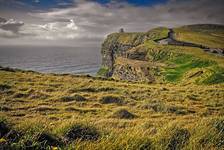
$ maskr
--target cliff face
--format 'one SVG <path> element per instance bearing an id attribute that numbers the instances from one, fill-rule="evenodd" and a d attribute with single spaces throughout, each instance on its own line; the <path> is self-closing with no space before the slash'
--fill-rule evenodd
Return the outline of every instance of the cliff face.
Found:
<path id="1" fill-rule="evenodd" d="M 102 57 L 102 64 L 101 68 L 98 73 L 98 75 L 106 77 L 111 77 L 115 79 L 132 81 L 149 82 L 198 82 L 203 83 L 212 82 L 216 82 L 216 78 L 222 74 L 222 69 L 224 65 L 224 62 L 222 58 L 218 58 L 211 54 L 206 54 L 199 48 L 189 46 L 171 45 L 161 44 L 159 41 L 168 37 L 169 29 L 167 28 L 157 28 L 144 33 L 113 33 L 107 36 L 107 37 L 103 43 L 101 51 Z M 200 72 L 200 76 L 188 77 L 191 74 L 197 74 L 197 72 Z M 224 78 L 217 81 L 218 82 L 224 82 Z M 210 33 L 214 32 L 209 30 Z M 208 55 L 205 57 L 203 56 Z"/>
<path id="2" fill-rule="evenodd" d="M 115 61 L 117 57 L 122 57 L 126 58 L 127 54 L 127 51 L 132 48 L 143 43 L 146 38 L 145 34 L 141 33 L 114 33 L 110 35 L 109 35 L 104 42 L 103 42 L 101 51 L 102 57 L 102 67 L 105 69 L 107 69 L 107 73 L 105 74 L 107 77 L 111 77 L 113 75 L 115 67 L 114 69 L 114 67 Z"/>
<path id="3" fill-rule="evenodd" d="M 151 31 L 143 33 L 113 33 L 107 36 L 107 37 L 104 42 L 103 42 L 101 51 L 102 57 L 102 66 L 99 72 L 100 75 L 103 76 L 108 77 L 112 77 L 117 79 L 133 81 L 146 81 L 150 82 L 154 81 L 154 77 L 150 74 L 149 70 L 150 66 L 148 61 L 145 60 L 147 60 L 146 55 L 147 57 L 147 49 L 144 45 L 144 43 L 148 40 L 153 39 L 162 38 L 166 37 L 166 31 L 164 32 L 164 28 L 158 28 Z M 165 34 L 164 34 L 159 31 L 163 31 Z"/>

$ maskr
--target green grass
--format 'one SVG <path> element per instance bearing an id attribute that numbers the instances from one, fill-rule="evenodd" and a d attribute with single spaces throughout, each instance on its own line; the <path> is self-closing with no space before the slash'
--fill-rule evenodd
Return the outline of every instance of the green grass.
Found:
<path id="1" fill-rule="evenodd" d="M 97 73 L 98 76 L 107 77 L 109 72 L 109 68 L 107 67 L 101 67 Z"/>
<path id="2" fill-rule="evenodd" d="M 196 48 L 184 47 L 180 46 L 162 45 L 157 44 L 153 41 L 149 40 L 144 43 L 144 45 L 147 49 L 147 55 L 148 61 L 152 61 L 157 68 L 157 72 L 155 73 L 157 80 L 163 80 L 166 82 L 176 83 L 193 82 L 199 84 L 211 84 L 222 83 L 224 82 L 222 72 L 224 65 L 224 61 L 222 56 L 217 56 L 203 52 L 201 49 Z M 204 72 L 198 77 L 193 78 L 193 80 L 189 78 L 190 74 L 194 74 L 193 72 L 197 73 L 198 70 Z"/>
<path id="3" fill-rule="evenodd" d="M 212 84 L 223 83 L 224 81 L 224 69 L 219 67 L 216 67 L 212 69 L 213 73 L 213 74 L 208 77 L 207 79 L 203 81 L 205 84 Z"/>
<path id="4" fill-rule="evenodd" d="M 157 27 L 159 28 L 155 28 L 147 32 L 146 33 L 146 34 L 148 38 L 148 39 L 152 40 L 156 40 L 166 38 L 168 35 L 169 29 L 164 27 Z"/>
<path id="5" fill-rule="evenodd" d="M 167 81 L 174 82 L 180 81 L 184 74 L 185 74 L 189 71 L 195 68 L 203 68 L 208 67 L 215 64 L 214 63 L 214 62 L 209 61 L 205 60 L 198 59 L 193 57 L 190 55 L 181 55 L 174 58 L 174 59 L 170 61 L 173 64 L 170 64 L 175 66 L 171 68 L 167 68 L 165 72 L 165 78 Z M 220 81 L 221 82 L 222 78 Z M 214 82 L 209 82 L 212 83 Z"/>

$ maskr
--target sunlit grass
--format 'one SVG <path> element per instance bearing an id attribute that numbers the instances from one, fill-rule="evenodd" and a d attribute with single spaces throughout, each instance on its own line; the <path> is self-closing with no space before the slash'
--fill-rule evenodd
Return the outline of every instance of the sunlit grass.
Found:
<path id="1" fill-rule="evenodd" d="M 48 140 L 51 136 L 55 141 L 50 144 L 58 143 L 60 147 L 75 149 L 144 149 L 164 149 L 168 147 L 181 147 L 188 148 L 197 147 L 218 149 L 224 145 L 218 143 L 222 138 L 217 134 L 222 126 L 221 122 L 217 130 L 214 124 L 217 120 L 222 120 L 223 112 L 223 99 L 224 95 L 223 88 L 223 84 L 209 85 L 198 85 L 192 84 L 183 86 L 170 84 L 150 84 L 112 81 L 98 78 L 81 76 L 65 75 L 56 75 L 27 72 L 16 72 L 0 71 L 0 84 L 8 88 L 1 88 L 0 103 L 1 109 L 0 113 L 1 117 L 6 119 L 10 129 L 12 128 L 23 134 L 14 145 L 14 147 L 26 147 L 27 141 L 34 147 L 40 147 L 42 139 Z M 79 138 L 72 140 L 65 140 L 68 133 L 75 126 L 80 125 L 84 125 L 71 132 L 78 133 L 86 137 L 87 135 L 95 137 L 95 133 L 97 133 L 97 139 L 83 140 Z M 174 144 L 179 137 L 184 140 L 179 146 Z M 26 93 L 19 97 L 15 97 L 19 93 Z M 3 137 L 4 140 L 9 141 L 8 137 Z M 49 147 L 49 141 L 44 145 Z M 197 121 L 204 118 L 202 123 Z M 88 132 L 82 131 L 87 128 L 88 126 Z M 209 142 L 201 143 L 204 139 Z M 180 63 L 178 59 L 175 63 Z M 210 131 L 208 136 L 206 131 Z M 190 136 L 184 137 L 190 133 Z M 200 127 L 200 134 L 198 130 Z"/>

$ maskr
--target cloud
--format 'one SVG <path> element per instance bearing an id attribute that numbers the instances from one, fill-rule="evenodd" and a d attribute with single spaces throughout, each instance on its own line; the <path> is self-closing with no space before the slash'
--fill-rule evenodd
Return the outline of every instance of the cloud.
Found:
<path id="1" fill-rule="evenodd" d="M 114 1 L 106 5 L 104 5 L 91 1 L 81 1 L 77 2 L 73 7 L 62 9 L 53 9 L 48 12 L 36 13 L 30 14 L 43 19 L 52 21 L 62 19 L 74 18 L 78 26 L 82 26 L 93 31 L 94 33 L 94 30 L 99 31 L 100 29 L 105 32 L 106 31 L 110 32 L 110 31 L 123 26 L 128 29 L 135 30 L 141 30 L 143 31 L 147 28 L 151 28 L 155 26 L 172 26 L 188 24 L 201 23 L 219 23 L 223 24 L 224 22 L 223 10 L 224 10 L 224 0 L 197 0 L 199 1 L 191 0 L 186 1 L 180 0 L 172 0 L 165 4 L 161 4 L 149 7 L 139 7 L 135 6 L 125 3 L 120 3 Z"/>
<path id="2" fill-rule="evenodd" d="M 14 33 L 18 33 L 19 30 L 22 25 L 23 27 L 24 23 L 23 22 L 14 20 L 14 19 L 5 20 L 5 21 L 2 19 L 4 21 L 0 22 L 0 28 L 4 30 L 13 32 Z"/>
<path id="3" fill-rule="evenodd" d="M 59 40 L 57 39 L 73 39 L 78 38 L 80 33 L 82 30 L 77 27 L 74 21 L 74 20 L 71 19 L 69 22 L 52 22 L 44 24 L 33 24 L 23 25 L 25 26 L 21 28 L 20 33 L 24 35 L 33 35 L 33 38 L 38 39 Z"/>
<path id="4" fill-rule="evenodd" d="M 172 27 L 189 24 L 207 23 L 224 24 L 224 0 L 186 0 L 171 0 L 166 3 L 158 4 L 151 6 L 135 6 L 122 1 L 112 1 L 106 4 L 100 4 L 95 1 L 85 0 L 75 0 L 73 5 L 69 5 L 69 7 L 63 8 L 55 8 L 47 10 L 42 10 L 28 12 L 27 18 L 31 17 L 37 21 L 28 23 L 19 26 L 17 21 L 17 30 L 8 30 L 6 31 L 18 32 L 20 37 L 26 40 L 25 35 L 30 39 L 41 40 L 45 39 L 59 41 L 56 43 L 64 43 L 65 40 L 73 40 L 72 44 L 81 44 L 85 45 L 86 42 L 93 43 L 99 45 L 103 38 L 108 34 L 112 32 L 117 32 L 120 28 L 124 28 L 126 32 L 141 31 L 146 31 L 154 27 L 163 26 Z"/>
<path id="5" fill-rule="evenodd" d="M 18 35 L 11 31 L 7 31 L 7 30 L 0 29 L 0 37 L 7 38 L 15 38 L 20 37 Z"/>

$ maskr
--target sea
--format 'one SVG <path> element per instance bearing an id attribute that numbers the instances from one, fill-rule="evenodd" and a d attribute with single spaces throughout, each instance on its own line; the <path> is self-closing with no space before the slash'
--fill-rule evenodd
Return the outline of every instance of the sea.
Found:
<path id="1" fill-rule="evenodd" d="M 101 61 L 100 47 L 77 47 L 55 46 L 0 46 L 0 66 L 7 67 L 16 68 L 26 70 L 31 70 L 44 73 L 56 73 L 61 74 L 65 73 L 76 74 L 83 74 L 96 75 L 96 74 L 100 67 Z"/>

